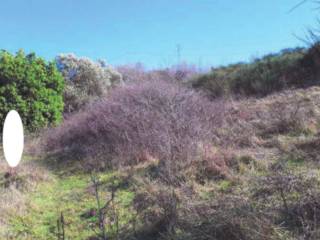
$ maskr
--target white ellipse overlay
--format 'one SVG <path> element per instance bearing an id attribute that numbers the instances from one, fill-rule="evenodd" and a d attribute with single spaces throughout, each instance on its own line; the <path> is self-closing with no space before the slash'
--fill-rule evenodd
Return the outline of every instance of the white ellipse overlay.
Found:
<path id="1" fill-rule="evenodd" d="M 17 111 L 13 110 L 11 110 L 7 115 L 5 121 L 4 120 L 3 133 L 3 149 L 5 158 L 8 163 L 10 167 L 14 168 L 18 165 L 21 159 L 23 151 L 24 145 L 24 140 L 23 125 L 20 117 Z"/>

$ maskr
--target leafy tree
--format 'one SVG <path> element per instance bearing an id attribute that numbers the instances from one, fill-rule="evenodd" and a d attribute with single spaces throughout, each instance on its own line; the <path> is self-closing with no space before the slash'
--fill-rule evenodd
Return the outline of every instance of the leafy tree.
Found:
<path id="1" fill-rule="evenodd" d="M 66 87 L 64 93 L 64 97 L 65 107 L 64 112 L 69 113 L 77 111 L 90 102 L 106 94 L 112 86 L 120 84 L 122 80 L 121 74 L 116 71 L 109 66 L 102 60 L 95 62 L 87 58 L 80 58 L 72 54 L 61 54 L 56 59 L 56 63 L 66 81 Z"/>
<path id="2" fill-rule="evenodd" d="M 12 109 L 14 109 L 18 111 L 26 128 L 32 131 L 51 124 L 59 123 L 62 118 L 63 102 L 63 97 L 64 81 L 62 76 L 57 69 L 54 62 L 47 63 L 44 59 L 38 57 L 33 53 L 27 55 L 21 50 L 14 55 L 4 50 L 0 52 L 0 120 L 2 125 L 7 113 Z"/>

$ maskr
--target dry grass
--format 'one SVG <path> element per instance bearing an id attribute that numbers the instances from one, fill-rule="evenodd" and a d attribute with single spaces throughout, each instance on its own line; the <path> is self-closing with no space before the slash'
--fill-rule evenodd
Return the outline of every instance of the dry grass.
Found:
<path id="1" fill-rule="evenodd" d="M 48 172 L 44 169 L 38 166 L 37 163 L 23 159 L 20 165 L 18 166 L 13 175 L 7 174 L 10 170 L 2 154 L 2 149 L 1 148 L 0 163 L 0 221 L 0 238 L 6 238 L 10 236 L 10 219 L 15 216 L 23 217 L 24 214 L 29 203 L 26 195 L 31 192 L 35 190 L 37 184 L 42 181 L 48 181 L 50 178 Z"/>
<path id="2" fill-rule="evenodd" d="M 249 240 L 266 239 L 318 239 L 319 193 L 314 176 L 319 179 L 319 159 L 320 87 L 313 87 L 308 89 L 290 90 L 261 99 L 249 99 L 238 101 L 229 101 L 226 107 L 227 113 L 221 127 L 212 140 L 212 145 L 196 145 L 203 150 L 195 161 L 190 161 L 171 176 L 174 181 L 168 181 L 168 176 L 164 173 L 161 159 L 147 151 L 140 151 L 139 160 L 134 166 L 124 166 L 119 169 L 125 173 L 134 196 L 130 210 L 134 220 L 132 229 L 124 229 L 122 234 L 130 239 L 183 239 L 190 240 L 201 239 L 205 240 L 240 239 Z M 24 189 L 32 190 L 37 182 L 47 180 L 47 171 L 37 166 L 37 161 L 23 161 L 18 175 L 23 179 L 23 184 L 14 182 L 10 188 L 0 188 L 5 197 L 0 202 L 5 208 L 0 207 L 0 211 L 4 213 L 0 218 L 3 235 L 8 226 L 7 218 L 12 214 L 22 216 L 29 201 L 25 198 Z M 29 141 L 28 152 L 38 145 L 37 141 Z M 6 171 L 5 164 L 0 164 L 1 175 Z M 114 137 L 119 133 L 115 130 Z"/>
<path id="3" fill-rule="evenodd" d="M 220 141 L 223 145 L 227 145 L 236 148 L 252 148 L 261 147 L 272 148 L 277 142 L 273 142 L 277 136 L 286 135 L 295 136 L 312 134 L 316 134 L 318 130 L 320 122 L 320 87 L 313 87 L 308 89 L 292 90 L 285 91 L 279 94 L 274 94 L 262 99 L 250 99 L 238 101 L 230 101 L 224 126 L 220 132 Z"/>

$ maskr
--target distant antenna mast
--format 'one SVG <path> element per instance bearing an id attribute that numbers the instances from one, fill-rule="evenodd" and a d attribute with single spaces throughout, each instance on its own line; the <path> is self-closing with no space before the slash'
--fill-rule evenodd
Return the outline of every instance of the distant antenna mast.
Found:
<path id="1" fill-rule="evenodd" d="M 177 59 L 179 65 L 181 62 L 181 45 L 179 44 L 178 43 L 176 47 L 177 53 Z"/>
<path id="2" fill-rule="evenodd" d="M 199 57 L 198 64 L 198 71 L 201 72 L 202 70 L 202 57 Z"/>

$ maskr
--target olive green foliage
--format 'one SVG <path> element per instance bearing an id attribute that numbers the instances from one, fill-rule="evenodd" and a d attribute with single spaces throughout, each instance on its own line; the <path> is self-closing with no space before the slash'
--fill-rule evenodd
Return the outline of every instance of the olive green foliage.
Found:
<path id="1" fill-rule="evenodd" d="M 295 49 L 286 49 L 276 54 L 270 54 L 255 60 L 249 63 L 240 63 L 218 68 L 213 68 L 210 73 L 205 74 L 196 79 L 193 83 L 193 87 L 202 89 L 208 92 L 213 97 L 218 97 L 224 95 L 259 96 L 261 97 L 276 91 L 280 91 L 287 88 L 305 86 L 308 81 L 309 84 L 312 73 L 307 63 L 307 57 L 309 56 L 309 52 L 302 48 L 297 48 Z"/>
<path id="2" fill-rule="evenodd" d="M 21 49 L 16 55 L 12 54 L 3 50 L 0 54 L 0 117 L 1 127 L 7 113 L 12 109 L 14 109 L 18 111 L 26 128 L 31 131 L 39 129 L 39 128 L 58 123 L 62 118 L 64 81 L 62 76 L 58 71 L 54 62 L 47 63 L 44 59 L 38 57 L 33 53 L 26 55 Z"/>

